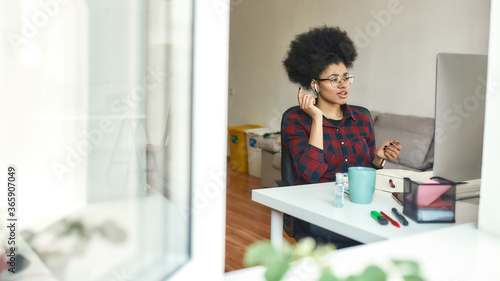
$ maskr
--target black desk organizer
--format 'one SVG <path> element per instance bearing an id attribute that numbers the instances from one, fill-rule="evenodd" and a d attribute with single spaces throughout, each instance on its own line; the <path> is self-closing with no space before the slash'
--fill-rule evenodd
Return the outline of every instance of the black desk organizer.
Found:
<path id="1" fill-rule="evenodd" d="M 404 189 L 403 214 L 418 223 L 455 223 L 455 217 L 456 183 L 440 177 L 432 177 L 431 179 L 439 183 L 417 183 L 408 178 L 404 178 Z M 432 188 L 432 186 L 437 186 L 450 185 L 451 187 L 442 194 L 435 202 L 437 206 L 430 206 L 422 207 L 417 205 L 417 197 L 420 185 L 425 185 L 425 188 Z"/>

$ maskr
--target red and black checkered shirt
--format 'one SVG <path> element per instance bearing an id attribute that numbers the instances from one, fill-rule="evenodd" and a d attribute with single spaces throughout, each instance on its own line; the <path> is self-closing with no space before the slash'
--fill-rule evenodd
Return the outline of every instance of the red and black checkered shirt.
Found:
<path id="1" fill-rule="evenodd" d="M 298 178 L 296 184 L 324 182 L 335 181 L 335 174 L 339 172 L 347 172 L 349 167 L 358 166 L 373 167 L 371 163 L 375 154 L 375 138 L 372 125 L 369 118 L 365 115 L 355 110 L 352 110 L 347 104 L 342 106 L 344 117 L 340 122 L 323 117 L 323 150 L 309 144 L 308 142 L 311 129 L 312 119 L 310 116 L 298 107 L 288 113 L 283 122 L 283 142 L 290 151 Z"/>

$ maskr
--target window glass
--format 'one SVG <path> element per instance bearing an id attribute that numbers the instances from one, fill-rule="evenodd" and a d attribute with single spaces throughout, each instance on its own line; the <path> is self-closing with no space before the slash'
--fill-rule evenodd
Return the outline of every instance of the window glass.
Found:
<path id="1" fill-rule="evenodd" d="M 1 129 L 10 136 L 3 137 L 0 151 L 5 177 L 8 166 L 15 166 L 18 186 L 16 193 L 16 255 L 31 262 L 23 271 L 28 280 L 152 280 L 166 277 L 190 259 L 191 161 L 192 2 L 179 0 L 94 0 L 50 1 L 24 0 L 20 1 L 2 1 L 0 72 L 2 97 L 1 110 Z M 7 199 L 3 193 L 0 204 L 1 218 L 7 217 Z M 2 227 L 2 241 L 9 233 Z"/>

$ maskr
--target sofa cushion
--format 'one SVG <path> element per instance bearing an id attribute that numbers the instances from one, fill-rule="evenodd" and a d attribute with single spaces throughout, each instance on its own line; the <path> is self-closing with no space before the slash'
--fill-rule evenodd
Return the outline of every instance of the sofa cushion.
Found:
<path id="1" fill-rule="evenodd" d="M 420 170 L 424 171 L 433 169 L 434 155 L 434 137 L 433 140 L 431 143 L 430 148 L 422 166 L 420 169 Z"/>
<path id="2" fill-rule="evenodd" d="M 273 154 L 272 159 L 272 164 L 273 168 L 278 169 L 280 170 L 281 168 L 281 150 L 280 152 Z"/>
<path id="3" fill-rule="evenodd" d="M 393 162 L 387 162 L 384 169 L 393 169 L 408 170 L 418 172 L 422 171 L 418 169 L 410 168 L 410 167 L 399 164 L 397 164 Z"/>
<path id="4" fill-rule="evenodd" d="M 381 112 L 373 110 L 374 111 L 370 111 L 371 117 L 372 115 L 372 121 L 373 119 L 374 123 L 377 118 L 380 113 L 381 115 Z"/>
<path id="5" fill-rule="evenodd" d="M 280 135 L 271 135 L 271 136 L 264 138 L 261 139 L 258 143 L 258 148 L 274 153 L 280 151 L 281 149 L 281 140 Z"/>
<path id="6" fill-rule="evenodd" d="M 262 162 L 261 169 L 261 187 L 273 187 L 277 186 L 276 180 L 281 179 L 281 173 L 280 169 L 273 166 L 274 158 L 281 153 L 275 153 L 269 152 L 265 150 L 261 150 L 261 158 Z"/>
<path id="7" fill-rule="evenodd" d="M 377 113 L 374 122 L 374 128 L 377 148 L 383 141 L 398 140 L 403 147 L 399 157 L 392 162 L 415 169 L 422 169 L 424 165 L 429 166 L 428 162 L 433 160 L 428 155 L 431 148 L 434 132 L 434 119 L 432 118 L 392 114 L 388 113 Z"/>

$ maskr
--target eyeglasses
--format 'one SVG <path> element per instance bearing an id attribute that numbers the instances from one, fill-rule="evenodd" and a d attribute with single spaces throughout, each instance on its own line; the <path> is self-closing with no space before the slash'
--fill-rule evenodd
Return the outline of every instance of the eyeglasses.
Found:
<path id="1" fill-rule="evenodd" d="M 352 84 L 354 80 L 354 76 L 341 77 L 337 76 L 333 76 L 333 77 L 325 79 L 316 79 L 314 80 L 320 81 L 324 81 L 328 80 L 331 82 L 331 86 L 334 88 L 336 88 L 340 86 L 342 82 L 344 82 L 349 81 L 349 85 L 351 85 Z"/>

